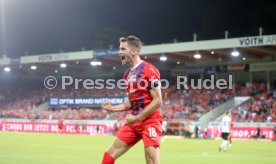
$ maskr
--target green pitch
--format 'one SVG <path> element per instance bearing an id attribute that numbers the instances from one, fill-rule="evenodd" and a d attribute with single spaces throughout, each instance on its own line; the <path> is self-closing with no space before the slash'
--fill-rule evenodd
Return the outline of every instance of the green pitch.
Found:
<path id="1" fill-rule="evenodd" d="M 57 134 L 22 133 L 14 132 L 0 132 L 0 164 L 99 164 L 101 161 L 103 153 L 111 144 L 114 138 L 110 136 L 99 136 L 77 135 L 65 135 L 61 136 Z M 218 146 L 222 141 L 208 140 L 167 139 L 162 143 L 161 150 L 161 164 L 191 164 L 239 164 L 271 164 L 276 162 L 276 142 L 264 141 L 234 141 L 232 149 L 225 153 L 223 152 L 218 152 Z M 143 146 L 141 142 L 136 145 L 123 156 L 115 162 L 119 164 L 141 164 L 145 163 L 143 148 Z"/>

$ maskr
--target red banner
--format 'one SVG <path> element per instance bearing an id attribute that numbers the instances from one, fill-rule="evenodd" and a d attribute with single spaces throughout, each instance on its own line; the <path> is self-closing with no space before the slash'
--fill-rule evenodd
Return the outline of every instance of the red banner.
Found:
<path id="1" fill-rule="evenodd" d="M 247 139 L 251 138 L 256 135 L 257 131 L 257 127 L 233 127 L 232 132 L 232 137 L 238 139 Z M 260 134 L 261 136 L 265 136 L 265 139 L 273 139 L 273 127 L 261 127 L 260 130 Z M 213 126 L 209 126 L 208 129 L 208 134 L 211 135 L 211 138 L 217 138 L 221 136 L 221 127 Z"/>
<path id="2" fill-rule="evenodd" d="M 58 124 L 56 123 L 47 123 L 29 122 L 0 122 L 0 130 L 7 131 L 29 132 L 51 133 L 57 133 L 58 131 Z M 108 129 L 108 127 L 106 125 L 102 124 L 89 124 L 85 125 L 79 124 L 74 124 L 70 123 L 64 125 L 64 133 L 71 134 L 106 134 Z"/>

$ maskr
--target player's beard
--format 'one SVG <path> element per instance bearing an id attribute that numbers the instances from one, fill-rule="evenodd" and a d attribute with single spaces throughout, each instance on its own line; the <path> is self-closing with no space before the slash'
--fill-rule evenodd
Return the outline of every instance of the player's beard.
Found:
<path id="1" fill-rule="evenodd" d="M 132 54 L 127 54 L 123 56 L 121 56 L 121 59 L 122 65 L 130 64 L 130 63 L 132 60 L 133 59 Z"/>

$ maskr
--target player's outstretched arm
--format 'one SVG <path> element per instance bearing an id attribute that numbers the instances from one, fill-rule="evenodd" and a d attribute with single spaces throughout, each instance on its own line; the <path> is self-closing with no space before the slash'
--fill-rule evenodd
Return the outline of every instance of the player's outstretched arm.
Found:
<path id="1" fill-rule="evenodd" d="M 102 109 L 103 109 L 109 112 L 119 112 L 129 110 L 131 106 L 130 102 L 120 103 L 122 104 L 112 106 L 110 103 L 111 102 L 107 102 L 107 101 L 102 104 Z"/>

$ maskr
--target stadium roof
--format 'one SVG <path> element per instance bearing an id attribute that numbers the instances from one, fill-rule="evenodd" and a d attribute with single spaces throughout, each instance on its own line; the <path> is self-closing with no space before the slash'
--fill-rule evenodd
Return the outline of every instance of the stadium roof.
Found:
<path id="1" fill-rule="evenodd" d="M 256 36 L 237 38 L 213 40 L 187 42 L 166 44 L 152 45 L 144 46 L 141 52 L 143 61 L 144 60 L 154 64 L 162 71 L 167 71 L 175 69 L 184 69 L 188 67 L 213 66 L 218 65 L 240 64 L 244 64 L 275 61 L 276 53 L 276 35 L 269 35 L 265 36 Z M 121 74 L 126 67 L 121 66 L 121 62 L 118 56 L 118 50 L 114 49 L 115 50 L 104 50 L 84 51 L 64 53 L 24 56 L 19 59 L 10 59 L 8 58 L 0 59 L 0 67 L 10 66 L 12 71 L 17 72 L 20 74 L 34 74 L 30 68 L 33 64 L 37 66 L 36 74 L 45 76 L 58 73 L 67 74 L 89 76 L 110 76 L 119 73 Z M 95 59 L 102 62 L 102 66 L 91 66 L 89 63 Z M 241 54 L 237 57 L 230 56 L 231 54 L 234 49 Z M 195 52 L 201 55 L 201 59 L 196 59 L 194 56 Z M 160 56 L 167 56 L 167 61 L 160 61 Z M 68 67 L 64 68 L 59 67 L 61 63 L 66 63 Z"/>

